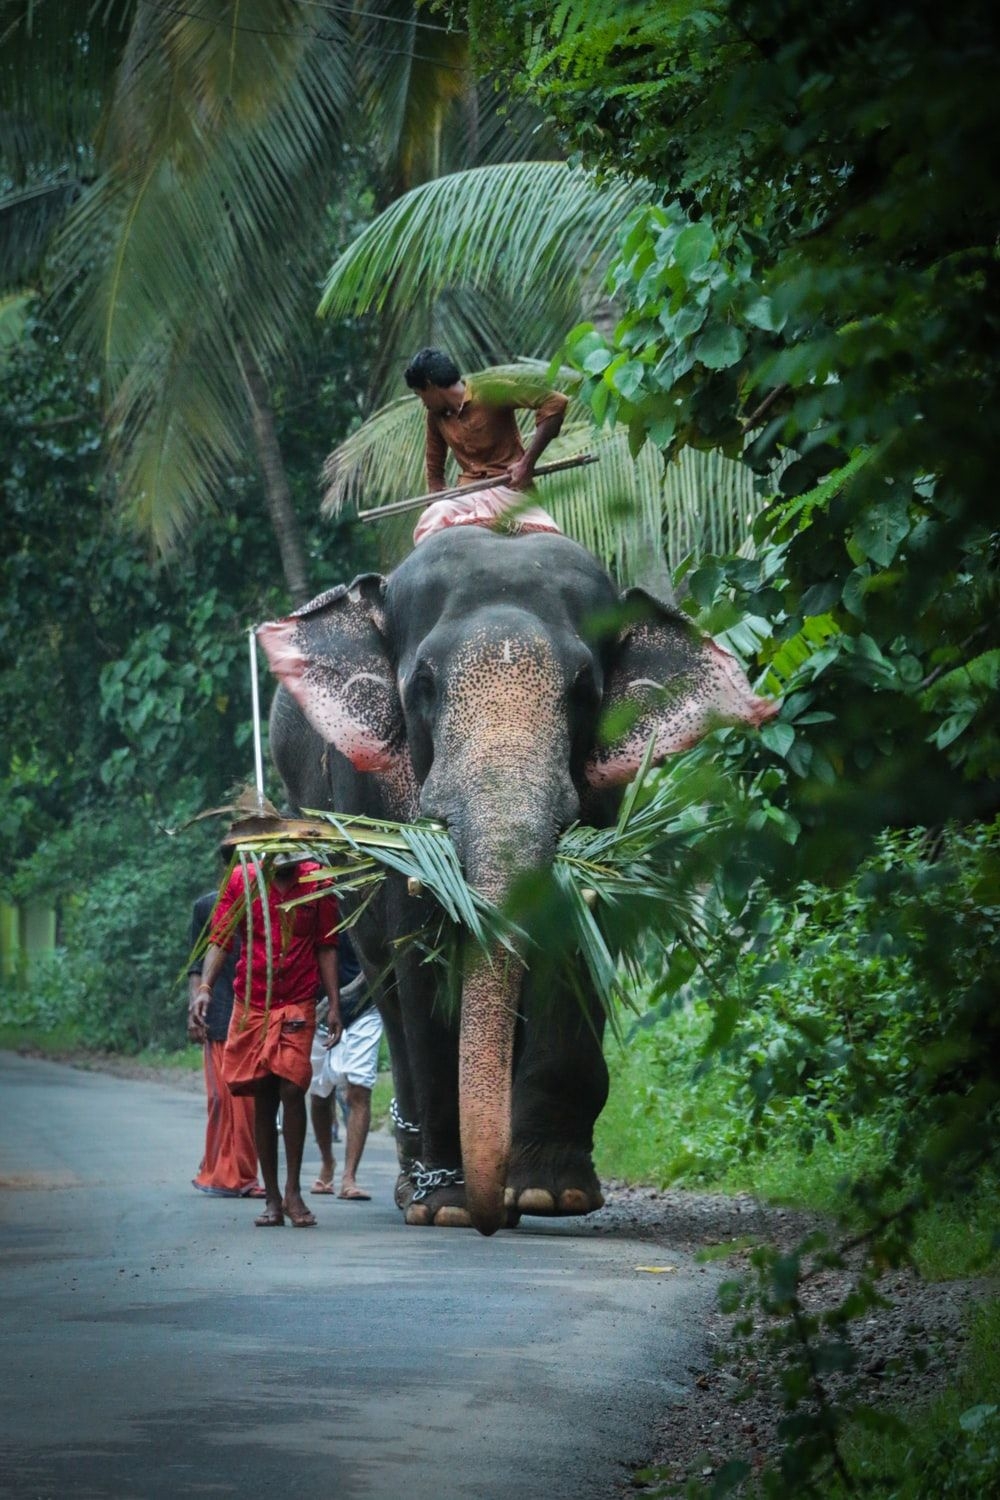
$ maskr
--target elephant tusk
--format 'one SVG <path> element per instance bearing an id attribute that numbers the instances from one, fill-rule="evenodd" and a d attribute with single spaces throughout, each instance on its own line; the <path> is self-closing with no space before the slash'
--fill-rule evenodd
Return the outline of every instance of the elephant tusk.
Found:
<path id="1" fill-rule="evenodd" d="M 588 908 L 592 908 L 596 905 L 598 898 L 598 892 L 593 888 L 583 888 L 581 892 L 582 898 Z"/>
<path id="2" fill-rule="evenodd" d="M 409 877 L 407 880 L 407 888 L 408 894 L 412 897 L 418 897 L 424 894 L 425 887 L 422 881 L 416 877 Z"/>

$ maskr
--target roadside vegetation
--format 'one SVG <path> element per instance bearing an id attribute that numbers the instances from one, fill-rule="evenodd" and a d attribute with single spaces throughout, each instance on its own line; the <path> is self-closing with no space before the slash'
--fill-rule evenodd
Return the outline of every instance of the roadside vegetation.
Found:
<path id="1" fill-rule="evenodd" d="M 701 914 L 679 941 L 648 926 L 623 939 L 637 982 L 597 1147 L 602 1172 L 630 1180 L 783 1197 L 840 1221 L 796 1247 L 755 1246 L 749 1275 L 726 1292 L 735 1326 L 764 1317 L 787 1411 L 769 1467 L 691 1477 L 686 1495 L 976 1497 L 1000 1492 L 996 1304 L 977 1313 L 967 1364 L 931 1412 L 893 1414 L 857 1386 L 846 1331 L 878 1303 L 881 1273 L 914 1261 L 929 1277 L 996 1273 L 1000 1102 L 1000 559 L 993 432 L 1000 396 L 997 176 L 981 143 L 1000 137 L 996 33 L 991 7 L 723 0 L 700 4 L 456 0 L 396 14 L 327 6 L 321 34 L 290 0 L 256 0 L 252 27 L 227 0 L 201 8 L 1 0 L 0 440 L 5 456 L 0 663 L 2 890 L 7 910 L 58 909 L 55 952 L 12 958 L 0 1001 L 0 1041 L 185 1059 L 183 978 L 190 901 L 217 876 L 213 828 L 190 818 L 227 802 L 252 766 L 246 628 L 318 589 L 398 557 L 400 537 L 354 524 L 352 503 L 391 492 L 420 425 L 361 421 L 398 395 L 401 356 L 424 342 L 450 343 L 468 369 L 527 359 L 573 392 L 574 433 L 600 432 L 609 478 L 563 500 L 559 515 L 625 579 L 650 554 L 682 610 L 736 654 L 782 709 L 756 736 L 720 730 L 663 776 L 693 773 L 687 865 L 676 881 Z M 819 1269 L 844 1266 L 843 1237 L 852 1243 L 852 1287 L 837 1307 L 812 1315 L 802 1292 Z M 326 476 L 336 521 L 317 517 L 320 467 L 332 448 L 342 458 Z M 594 914 L 613 947 L 614 911 Z"/>

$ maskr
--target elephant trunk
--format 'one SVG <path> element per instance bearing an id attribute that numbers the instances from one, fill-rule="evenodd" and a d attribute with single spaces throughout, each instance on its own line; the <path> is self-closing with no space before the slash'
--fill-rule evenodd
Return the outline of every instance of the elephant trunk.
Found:
<path id="1" fill-rule="evenodd" d="M 505 950 L 497 947 L 487 960 L 481 953 L 468 955 L 463 990 L 459 1051 L 460 1129 L 467 1204 L 474 1226 L 484 1235 L 492 1235 L 505 1221 L 504 1195 L 510 1154 L 513 1049 L 516 1017 L 523 967 Z"/>
<path id="2" fill-rule="evenodd" d="M 469 944 L 466 951 L 459 1044 L 459 1103 L 462 1158 L 467 1205 L 475 1228 L 491 1236 L 505 1221 L 504 1197 L 511 1149 L 513 1050 L 525 966 L 518 957 L 498 944 L 487 957 Z M 490 839 L 472 840 L 473 856 L 466 859 L 466 872 L 472 885 L 501 909 L 509 891 L 512 873 L 551 862 L 557 839 L 557 826 L 534 810 L 519 819 L 508 811 L 503 827 L 503 846 L 498 846 L 495 829 Z"/>
<path id="3" fill-rule="evenodd" d="M 501 908 L 518 873 L 551 863 L 560 830 L 575 818 L 580 803 L 569 773 L 569 742 L 562 706 L 565 689 L 563 667 L 550 641 L 535 628 L 526 630 L 520 616 L 511 616 L 470 640 L 451 663 L 451 689 L 435 735 L 435 760 L 422 790 L 421 811 L 446 821 L 470 885 Z M 459 1051 L 459 1109 L 466 1201 L 474 1226 L 489 1236 L 505 1222 L 504 1196 L 511 1145 L 513 1048 L 524 964 L 499 946 L 487 957 L 468 948 L 464 975 Z"/>

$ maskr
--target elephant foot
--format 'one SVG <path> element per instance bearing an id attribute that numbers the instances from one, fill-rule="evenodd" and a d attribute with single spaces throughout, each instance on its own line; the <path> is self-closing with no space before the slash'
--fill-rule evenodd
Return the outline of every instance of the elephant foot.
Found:
<path id="1" fill-rule="evenodd" d="M 416 1226 L 451 1228 L 472 1228 L 471 1216 L 465 1207 L 455 1204 L 443 1204 L 436 1208 L 429 1202 L 411 1203 L 404 1215 L 404 1221 L 407 1225 Z"/>
<path id="2" fill-rule="evenodd" d="M 511 1164 L 505 1198 L 508 1211 L 539 1216 L 577 1216 L 589 1214 L 603 1207 L 605 1201 L 588 1152 L 547 1147 L 537 1147 L 516 1152 Z"/>
<path id="3" fill-rule="evenodd" d="M 400 1173 L 396 1183 L 395 1200 L 404 1213 L 404 1223 L 412 1226 L 454 1228 L 472 1228 L 472 1219 L 465 1202 L 464 1180 L 459 1170 L 446 1168 L 429 1170 L 417 1162 L 409 1173 Z"/>

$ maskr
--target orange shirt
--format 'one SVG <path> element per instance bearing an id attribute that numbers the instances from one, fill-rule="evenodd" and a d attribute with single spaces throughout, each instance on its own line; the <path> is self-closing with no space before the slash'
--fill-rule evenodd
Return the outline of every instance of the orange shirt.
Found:
<path id="1" fill-rule="evenodd" d="M 515 413 L 519 408 L 536 411 L 536 426 L 554 416 L 564 414 L 569 399 L 561 393 L 516 382 L 489 381 L 486 393 L 479 396 L 468 379 L 465 383 L 465 398 L 459 413 L 427 413 L 426 436 L 426 466 L 428 487 L 432 489 L 445 487 L 444 469 L 447 451 L 451 449 L 460 467 L 460 484 L 504 475 L 524 452 Z"/>

